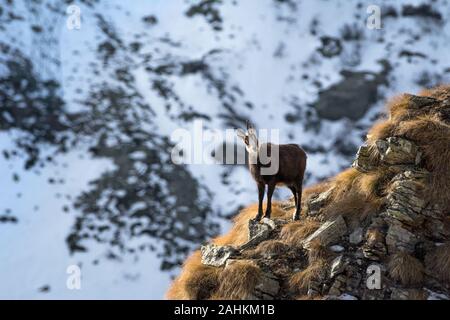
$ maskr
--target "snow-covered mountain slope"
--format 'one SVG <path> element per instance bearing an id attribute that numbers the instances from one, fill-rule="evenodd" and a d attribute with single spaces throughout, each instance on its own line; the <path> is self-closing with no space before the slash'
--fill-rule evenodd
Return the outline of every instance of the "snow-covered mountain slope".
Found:
<path id="1" fill-rule="evenodd" d="M 134 1 L 131 5 L 118 1 L 48 1 L 2 1 L 0 19 L 0 138 L 4 159 L 0 166 L 3 178 L 0 213 L 0 242 L 2 246 L 0 272 L 2 282 L 1 297 L 60 298 L 130 297 L 161 298 L 170 277 L 191 250 L 228 226 L 227 218 L 235 214 L 239 207 L 256 200 L 256 188 L 244 166 L 194 164 L 178 166 L 172 163 L 170 155 L 174 142 L 170 138 L 175 129 L 194 130 L 195 121 L 202 121 L 204 128 L 223 130 L 243 126 L 248 118 L 259 128 L 279 129 L 281 142 L 302 144 L 309 155 L 307 184 L 319 181 L 348 166 L 366 130 L 380 114 L 384 98 L 398 92 L 414 92 L 450 79 L 448 2 L 402 1 L 315 1 L 311 0 L 193 1 L 170 0 Z M 65 287 L 67 265 L 82 265 L 83 289 L 75 293 Z M 81 29 L 68 30 L 66 10 L 71 3 L 81 8 Z M 381 29 L 367 29 L 368 6 L 375 4 L 381 7 Z M 281 189 L 276 196 L 283 197 L 289 193 Z"/>

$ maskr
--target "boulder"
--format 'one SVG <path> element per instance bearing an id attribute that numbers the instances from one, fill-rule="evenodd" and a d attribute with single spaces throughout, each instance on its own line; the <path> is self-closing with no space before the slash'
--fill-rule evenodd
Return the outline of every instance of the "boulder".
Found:
<path id="1" fill-rule="evenodd" d="M 363 238 L 363 230 L 361 227 L 357 227 L 349 236 L 349 242 L 352 244 L 356 245 L 362 242 Z"/>
<path id="2" fill-rule="evenodd" d="M 319 98 L 315 104 L 315 108 L 320 118 L 331 120 L 337 120 L 345 118 L 355 121 L 363 117 L 370 108 L 378 100 L 378 88 L 381 84 L 385 84 L 387 80 L 387 76 L 391 69 L 390 64 L 385 60 L 380 62 L 383 68 L 379 73 L 345 70 L 341 71 L 342 80 L 339 82 L 319 92 Z"/>
<path id="3" fill-rule="evenodd" d="M 269 238 L 271 231 L 275 229 L 278 226 L 274 220 L 264 218 L 260 221 L 250 219 L 248 224 L 249 236 L 249 240 L 244 244 L 240 248 L 240 250 L 245 250 L 253 247 L 257 245 L 263 241 Z"/>
<path id="4" fill-rule="evenodd" d="M 420 96 L 408 94 L 404 95 L 409 98 L 408 99 L 408 108 L 415 109 L 421 109 L 421 108 L 435 104 L 439 102 L 440 101 L 436 99 L 431 97 L 424 96 Z"/>
<path id="5" fill-rule="evenodd" d="M 329 247 L 330 250 L 336 253 L 339 253 L 344 251 L 346 249 L 343 246 L 339 245 L 333 245 Z"/>
<path id="6" fill-rule="evenodd" d="M 342 273 L 345 269 L 348 263 L 348 262 L 343 255 L 341 255 L 337 257 L 331 262 L 330 273 L 330 278 L 334 278 L 337 275 Z"/>
<path id="7" fill-rule="evenodd" d="M 265 300 L 272 300 L 279 293 L 280 287 L 279 281 L 278 281 L 276 277 L 269 273 L 263 273 L 261 278 L 257 285 L 255 287 L 254 294 L 257 298 Z"/>
<path id="8" fill-rule="evenodd" d="M 318 214 L 321 208 L 325 206 L 330 199 L 330 198 L 332 194 L 333 188 L 328 189 L 328 190 L 313 196 L 308 199 L 307 204 L 307 211 L 306 211 L 308 216 L 313 216 Z"/>
<path id="9" fill-rule="evenodd" d="M 376 141 L 376 145 L 379 153 L 380 153 L 380 160 L 386 164 L 395 165 L 407 165 L 409 164 L 414 165 L 419 163 L 421 159 L 421 153 L 416 145 L 412 142 L 406 139 L 398 137 L 390 137 L 384 140 L 380 140 Z"/>
<path id="10" fill-rule="evenodd" d="M 400 223 L 394 221 L 390 225 L 386 237 L 386 243 L 388 247 L 389 254 L 391 254 L 400 251 L 404 251 L 409 253 L 413 253 L 415 249 L 415 246 L 419 240 L 415 234 L 408 230 Z"/>
<path id="11" fill-rule="evenodd" d="M 209 245 L 202 246 L 201 249 L 202 256 L 201 260 L 202 264 L 218 267 L 225 265 L 225 264 L 230 257 L 234 255 L 237 251 L 236 249 L 230 246 L 219 246 L 212 244 L 207 244 Z"/>
<path id="12" fill-rule="evenodd" d="M 445 295 L 446 294 L 439 293 L 426 289 L 425 290 L 427 291 L 428 295 L 427 300 L 450 300 L 449 296 Z"/>
<path id="13" fill-rule="evenodd" d="M 341 215 L 336 218 L 337 219 L 327 221 L 318 229 L 312 234 L 306 238 L 303 242 L 303 248 L 309 250 L 313 242 L 317 241 L 324 246 L 326 246 L 334 242 L 338 241 L 341 237 L 347 233 L 347 227 L 345 222 Z"/>
<path id="14" fill-rule="evenodd" d="M 341 294 L 342 290 L 345 290 L 346 284 L 346 277 L 341 275 L 337 277 L 336 278 L 329 289 L 328 294 L 330 296 L 338 296 Z"/>
<path id="15" fill-rule="evenodd" d="M 374 163 L 373 156 L 372 158 L 371 153 L 370 146 L 364 145 L 363 145 L 359 147 L 359 148 L 356 155 L 356 158 L 351 166 L 361 172 L 366 173 L 372 171 L 376 168 L 376 163 Z"/>
<path id="16" fill-rule="evenodd" d="M 387 204 L 386 214 L 390 217 L 412 226 L 420 225 L 424 219 L 422 212 L 426 205 L 426 202 L 423 198 L 421 193 L 423 189 L 423 177 L 421 172 L 406 171 L 397 175 L 392 181 L 391 185 L 392 191 L 387 197 Z"/>

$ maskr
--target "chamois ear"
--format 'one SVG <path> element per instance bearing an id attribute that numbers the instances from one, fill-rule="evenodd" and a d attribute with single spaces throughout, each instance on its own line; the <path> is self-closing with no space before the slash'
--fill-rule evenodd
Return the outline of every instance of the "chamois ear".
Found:
<path id="1" fill-rule="evenodd" d="M 245 134 L 244 130 L 240 129 L 236 129 L 236 133 L 238 137 L 242 139 L 244 142 L 246 137 L 246 132 Z"/>
<path id="2" fill-rule="evenodd" d="M 247 130 L 249 131 L 247 131 L 249 136 L 253 136 L 256 140 L 257 138 L 256 130 L 252 127 Z"/>
<path id="3" fill-rule="evenodd" d="M 256 130 L 252 127 L 247 131 L 248 137 L 248 143 L 254 150 L 258 150 L 257 149 L 259 145 L 258 138 L 256 132 Z"/>

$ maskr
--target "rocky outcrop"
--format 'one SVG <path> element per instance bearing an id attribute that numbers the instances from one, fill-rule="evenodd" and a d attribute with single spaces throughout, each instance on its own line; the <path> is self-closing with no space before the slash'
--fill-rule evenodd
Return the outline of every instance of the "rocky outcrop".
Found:
<path id="1" fill-rule="evenodd" d="M 378 140 L 376 143 L 380 156 L 380 160 L 388 164 L 395 165 L 405 165 L 409 164 L 413 165 L 419 163 L 421 158 L 421 154 L 419 151 L 417 146 L 412 142 L 402 138 L 396 137 L 390 137 L 385 140 Z"/>
<path id="2" fill-rule="evenodd" d="M 402 124 L 401 135 L 395 135 L 392 127 L 382 127 L 383 133 L 389 132 L 389 136 L 378 135 L 380 139 L 372 139 L 358 150 L 353 167 L 334 179 L 314 187 L 303 196 L 302 221 L 290 221 L 294 207 L 292 199 L 281 203 L 273 220 L 265 219 L 259 222 L 250 220 L 247 225 L 240 225 L 232 232 L 239 232 L 248 227 L 248 241 L 237 248 L 232 258 L 228 248 L 203 250 L 207 252 L 225 252 L 213 259 L 203 259 L 204 263 L 226 269 L 228 264 L 234 261 L 245 261 L 246 265 L 257 266 L 250 271 L 259 273 L 257 279 L 249 283 L 241 298 L 264 299 L 310 299 L 343 300 L 368 299 L 450 299 L 450 217 L 442 202 L 432 200 L 431 194 L 435 191 L 437 179 L 446 179 L 446 170 L 434 171 L 436 164 L 430 165 L 430 156 L 438 156 L 437 165 L 446 168 L 441 156 L 450 155 L 450 132 L 446 141 L 433 145 L 443 150 L 430 150 L 431 138 L 434 134 L 441 139 L 446 139 L 447 124 L 438 123 L 439 112 L 428 119 L 422 115 L 436 107 L 441 111 L 447 107 L 447 100 L 434 97 L 405 96 L 399 103 L 395 112 L 407 114 L 409 124 Z M 414 134 L 423 134 L 423 140 L 413 139 L 414 135 L 402 132 L 413 125 L 421 125 L 428 121 L 420 130 L 412 126 Z M 411 122 L 415 111 L 421 117 Z M 449 188 L 444 188 L 442 194 L 445 200 Z M 418 131 L 435 129 L 440 131 L 423 133 Z M 239 277 L 247 269 L 243 269 L 234 276 Z M 228 260 L 223 268 L 224 255 Z"/>
<path id="3" fill-rule="evenodd" d="M 371 151 L 369 146 L 365 145 L 359 147 L 356 158 L 353 163 L 352 166 L 361 172 L 366 173 L 374 170 L 376 167 L 373 163 L 371 155 Z"/>
<path id="4" fill-rule="evenodd" d="M 420 167 L 422 152 L 416 144 L 404 138 L 390 137 L 376 141 L 377 153 L 372 153 L 366 145 L 359 149 L 353 166 L 359 171 L 367 174 L 381 167 L 393 167 L 397 173 L 388 181 L 388 192 L 384 197 L 384 205 L 377 214 L 373 215 L 369 222 L 355 227 L 349 227 L 343 214 L 324 220 L 322 209 L 333 204 L 335 187 L 331 186 L 321 192 L 311 195 L 305 202 L 305 218 L 320 221 L 320 225 L 300 242 L 300 247 L 282 243 L 285 226 L 289 227 L 289 221 L 282 219 L 263 219 L 259 222 L 252 220 L 248 222 L 248 241 L 237 248 L 209 245 L 202 247 L 202 264 L 226 268 L 237 261 L 254 264 L 262 272 L 246 298 L 251 299 L 270 299 L 293 298 L 293 292 L 286 275 L 299 273 L 299 277 L 303 282 L 307 274 L 310 278 L 305 289 L 306 297 L 321 297 L 328 300 L 381 299 L 448 299 L 450 287 L 437 281 L 431 275 L 422 282 L 422 286 L 408 284 L 416 282 L 410 278 L 415 276 L 415 271 L 419 279 L 423 277 L 423 263 L 417 257 L 423 257 L 437 245 L 438 241 L 449 241 L 450 230 L 445 223 L 446 216 L 438 206 L 429 203 L 424 192 L 430 180 L 430 172 Z M 295 209 L 291 200 L 281 204 L 280 208 L 286 212 Z M 296 257 L 296 263 L 289 264 L 288 257 Z M 320 268 L 316 267 L 320 261 Z"/>

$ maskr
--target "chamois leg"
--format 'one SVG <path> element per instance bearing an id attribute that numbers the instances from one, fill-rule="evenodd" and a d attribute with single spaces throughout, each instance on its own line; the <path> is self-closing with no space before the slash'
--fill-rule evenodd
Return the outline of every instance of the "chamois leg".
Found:
<path id="1" fill-rule="evenodd" d="M 268 183 L 267 200 L 267 206 L 266 211 L 264 217 L 270 219 L 271 211 L 271 205 L 272 207 L 271 201 L 273 193 L 275 189 L 275 185 L 274 183 L 270 183 L 269 185 Z"/>
<path id="2" fill-rule="evenodd" d="M 301 183 L 296 187 L 297 195 L 296 210 L 293 217 L 293 220 L 299 220 L 300 218 L 301 208 L 302 190 L 302 185 Z"/>
<path id="3" fill-rule="evenodd" d="M 259 221 L 261 218 L 263 214 L 263 202 L 265 190 L 265 185 L 262 183 L 258 183 L 258 212 L 255 218 L 255 220 Z"/>
<path id="4" fill-rule="evenodd" d="M 289 186 L 289 188 L 293 194 L 295 203 L 295 208 L 297 208 L 297 192 L 295 186 Z"/>

